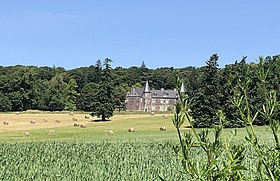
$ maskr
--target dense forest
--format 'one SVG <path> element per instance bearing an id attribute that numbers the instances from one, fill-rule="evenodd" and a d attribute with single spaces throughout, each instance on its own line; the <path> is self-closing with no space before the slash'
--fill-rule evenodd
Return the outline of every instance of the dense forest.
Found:
<path id="1" fill-rule="evenodd" d="M 165 88 L 166 89 L 174 89 L 175 70 L 177 70 L 185 85 L 186 94 L 194 100 L 192 111 L 193 116 L 196 121 L 194 123 L 196 127 L 211 127 L 215 123 L 215 119 L 216 110 L 220 109 L 224 110 L 229 121 L 227 127 L 238 127 L 243 126 L 236 115 L 236 111 L 231 102 L 232 98 L 232 87 L 240 77 L 248 76 L 253 80 L 250 84 L 250 90 L 249 94 L 251 105 L 254 105 L 254 109 L 261 109 L 263 96 L 260 92 L 257 74 L 256 73 L 257 63 L 247 63 L 245 57 L 222 68 L 219 68 L 218 55 L 214 54 L 206 62 L 205 66 L 201 67 L 191 67 L 180 68 L 166 67 L 154 69 L 150 69 L 146 67 L 144 61 L 141 65 L 128 68 L 117 67 L 115 68 L 108 67 L 111 78 L 112 95 L 111 100 L 114 104 L 114 108 L 120 110 L 125 108 L 125 94 L 133 87 L 142 87 L 145 81 L 149 80 L 150 86 L 155 89 Z M 30 109 L 51 111 L 70 110 L 77 110 L 92 111 L 92 102 L 96 102 L 95 98 L 97 90 L 102 86 L 102 76 L 107 69 L 102 69 L 104 63 L 99 60 L 94 65 L 87 67 L 82 67 L 70 70 L 66 70 L 61 67 L 48 67 L 26 66 L 19 65 L 15 66 L 0 67 L 0 111 L 22 111 Z M 269 56 L 264 58 L 266 68 L 269 69 L 268 80 L 269 87 L 277 91 L 277 96 L 279 96 L 280 84 L 280 55 L 275 56 Z M 267 124 L 261 117 L 254 123 L 260 125 Z M 231 82 L 227 81 L 231 78 Z"/>

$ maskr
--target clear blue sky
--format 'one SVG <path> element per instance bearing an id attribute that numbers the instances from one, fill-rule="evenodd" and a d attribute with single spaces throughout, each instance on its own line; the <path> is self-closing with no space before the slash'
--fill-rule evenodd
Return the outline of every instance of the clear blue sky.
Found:
<path id="1" fill-rule="evenodd" d="M 128 67 L 141 65 L 143 60 L 148 68 L 167 67 L 203 66 L 211 54 L 218 53 L 220 57 L 220 67 L 238 60 L 244 56 L 248 56 L 248 61 L 254 61 L 260 56 L 275 55 L 280 53 L 280 15 L 279 10 L 280 0 L 233 0 L 229 1 L 223 0 L 197 0 L 193 1 L 183 0 L 50 0 L 3 0 L 0 4 L 0 65 L 4 66 L 11 65 L 60 66 L 69 69 L 95 64 L 97 59 L 103 60 L 107 57 L 113 60 L 112 66 Z"/>

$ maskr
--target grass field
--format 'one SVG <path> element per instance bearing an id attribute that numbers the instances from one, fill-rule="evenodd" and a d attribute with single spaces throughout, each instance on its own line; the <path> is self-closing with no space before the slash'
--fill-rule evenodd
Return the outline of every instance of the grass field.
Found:
<path id="1" fill-rule="evenodd" d="M 182 169 L 172 149 L 172 145 L 177 144 L 178 142 L 176 131 L 172 123 L 172 114 L 168 114 L 166 120 L 162 114 L 156 114 L 153 116 L 149 114 L 121 114 L 113 116 L 110 121 L 101 122 L 96 118 L 84 119 L 87 114 L 81 113 L 76 113 L 72 115 L 66 112 L 53 113 L 45 112 L 25 112 L 18 114 L 12 113 L 6 114 L 0 113 L 0 180 L 112 180 L 159 180 L 158 174 L 168 180 L 187 180 L 187 176 L 182 173 Z M 256 127 L 256 131 L 263 143 L 270 144 L 272 136 L 267 130 L 266 132 L 267 127 Z M 240 127 L 237 131 L 236 141 L 242 142 L 246 133 L 244 129 Z M 251 166 L 254 159 L 248 159 L 245 164 L 253 168 L 247 173 L 254 175 L 255 168 Z M 225 129 L 223 137 L 226 138 L 230 137 L 232 129 Z M 78 123 L 85 124 L 87 128 L 73 127 L 74 123 Z M 114 135 L 110 136 L 106 134 L 108 130 L 113 130 Z M 133 127 L 136 132 L 128 132 L 128 129 Z M 54 130 L 55 135 L 49 135 L 49 130 Z M 159 131 L 162 126 L 166 127 L 166 131 Z M 30 136 L 24 136 L 24 132 L 29 132 Z M 182 131 L 187 131 L 187 128 L 182 128 Z M 8 121 L 8 125 L 1 124 Z M 78 121 L 72 121 L 73 117 Z M 35 124 L 30 123 L 34 120 Z M 56 120 L 60 121 L 58 124 Z"/>
<path id="2" fill-rule="evenodd" d="M 167 114 L 167 119 L 161 114 L 156 114 L 153 116 L 149 114 L 138 114 L 116 115 L 111 118 L 110 121 L 101 122 L 97 117 L 90 117 L 90 119 L 84 119 L 89 114 L 80 113 L 76 113 L 72 116 L 67 112 L 63 113 L 23 112 L 18 115 L 14 113 L 4 114 L 0 114 L 0 141 L 4 142 L 37 141 L 79 141 L 88 142 L 104 140 L 120 141 L 133 140 L 133 139 L 157 141 L 164 141 L 177 140 L 177 135 L 174 127 L 172 123 L 172 114 Z M 272 135 L 266 131 L 267 127 L 256 127 L 256 131 L 264 142 L 269 141 Z M 241 140 L 246 134 L 245 129 L 241 128 L 240 129 L 236 129 Z M 75 122 L 86 125 L 86 128 L 74 127 Z M 224 136 L 227 137 L 230 133 L 232 129 L 225 129 L 225 133 Z M 105 133 L 110 130 L 113 130 L 114 134 L 113 136 L 109 136 Z M 50 130 L 54 130 L 56 134 L 52 135 L 47 134 Z M 134 128 L 136 132 L 128 132 L 128 128 Z M 162 132 L 160 130 L 161 126 L 166 127 L 166 131 Z M 30 136 L 28 137 L 24 136 L 24 132 L 29 132 Z M 9 123 L 8 125 L 1 124 L 5 121 Z M 60 121 L 60 123 L 56 123 L 56 119 Z M 29 123 L 34 120 L 35 124 Z M 71 119 L 76 117 L 77 121 Z M 48 122 L 43 122 L 45 118 Z M 184 130 L 189 130 L 186 128 L 181 128 Z"/>
<path id="3" fill-rule="evenodd" d="M 140 138 L 160 140 L 172 139 L 175 135 L 175 130 L 172 124 L 170 113 L 165 120 L 162 114 L 152 116 L 148 114 L 139 114 L 117 115 L 113 116 L 110 121 L 100 122 L 97 117 L 92 117 L 89 119 L 85 119 L 86 114 L 75 114 L 72 116 L 67 113 L 62 114 L 44 113 L 39 114 L 29 113 L 17 114 L 0 114 L 0 141 L 10 142 L 19 141 L 40 141 L 55 140 L 59 141 L 63 140 L 86 141 L 98 141 L 101 139 L 105 139 L 118 140 Z M 76 123 L 85 124 L 87 128 L 81 128 L 72 126 Z M 115 136 L 109 136 L 106 134 L 108 130 L 113 130 Z M 160 127 L 165 126 L 168 130 L 164 132 L 160 132 Z M 50 136 L 48 134 L 49 130 L 54 130 L 55 134 Z M 128 128 L 134 128 L 136 132 L 128 132 Z M 25 132 L 29 132 L 30 136 L 25 138 L 24 134 Z M 2 124 L 4 121 L 9 122 L 9 125 Z M 29 123 L 34 119 L 35 124 Z M 60 121 L 60 123 L 56 123 L 55 119 Z M 77 121 L 71 119 L 76 117 Z M 43 122 L 45 118 L 48 122 Z"/>

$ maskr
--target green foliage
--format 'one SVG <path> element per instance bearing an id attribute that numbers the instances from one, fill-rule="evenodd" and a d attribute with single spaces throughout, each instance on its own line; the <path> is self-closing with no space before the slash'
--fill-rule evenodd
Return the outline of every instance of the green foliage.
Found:
<path id="1" fill-rule="evenodd" d="M 246 63 L 246 56 L 239 62 L 228 65 L 223 68 L 218 68 L 218 57 L 216 53 L 209 58 L 205 67 L 187 67 L 181 68 L 165 67 L 153 69 L 148 69 L 144 63 L 139 66 L 133 66 L 128 68 L 118 67 L 110 69 L 112 86 L 116 91 L 112 91 L 114 103 L 119 110 L 124 108 L 125 103 L 124 99 L 128 90 L 133 87 L 142 87 L 146 80 L 149 80 L 150 86 L 156 89 L 164 88 L 167 89 L 175 89 L 173 70 L 178 70 L 186 88 L 186 94 L 196 100 L 191 108 L 195 118 L 194 127 L 211 127 L 219 123 L 215 121 L 217 117 L 215 113 L 216 108 L 222 110 L 225 114 L 228 120 L 224 127 L 240 127 L 244 126 L 241 120 L 238 119 L 237 108 L 230 103 L 233 98 L 233 89 L 239 89 L 237 85 L 238 79 L 247 76 L 252 80 L 248 88 L 248 98 L 250 109 L 255 111 L 262 109 L 262 104 L 265 100 L 262 91 L 261 85 L 258 80 L 257 70 L 258 66 L 254 63 Z M 82 92 L 85 87 L 90 83 L 101 84 L 102 80 L 102 63 L 99 59 L 95 65 L 70 70 L 66 70 L 60 67 L 11 66 L 3 67 L 0 66 L 0 100 L 1 106 L 0 110 L 5 111 L 18 111 L 30 109 L 49 110 L 57 111 L 60 110 L 74 110 L 79 109 L 84 111 L 93 106 L 86 100 L 95 101 L 87 97 L 91 94 Z M 267 88 L 278 91 L 280 88 L 280 55 L 264 58 L 264 64 L 265 68 L 270 70 L 267 76 Z M 253 124 L 256 125 L 264 125 L 269 122 L 260 114 L 258 114 Z M 232 84 L 227 81 L 231 76 Z M 87 101 L 90 106 L 84 106 Z M 278 100 L 279 94 L 275 94 Z"/>
<path id="2" fill-rule="evenodd" d="M 76 100 L 79 94 L 78 95 L 76 88 L 77 90 L 78 86 L 75 80 L 74 79 L 70 79 L 70 80 L 68 84 L 67 90 L 68 94 L 65 101 L 65 108 L 63 109 L 68 110 L 72 110 L 72 111 L 77 109 L 76 106 Z"/>
<path id="3" fill-rule="evenodd" d="M 12 106 L 12 104 L 10 100 L 9 100 L 7 96 L 6 96 L 2 93 L 0 91 L 0 111 L 3 112 L 11 110 Z"/>
<path id="4" fill-rule="evenodd" d="M 87 180 L 101 181 L 106 180 L 110 181 L 121 180 L 129 180 L 133 181 L 144 180 L 156 180 L 158 175 L 176 180 L 182 180 L 183 174 L 178 172 L 179 169 L 178 164 L 174 156 L 169 154 L 171 150 L 169 143 L 163 142 L 158 143 L 140 142 L 124 142 L 112 143 L 108 142 L 92 143 L 58 142 L 48 142 L 18 143 L 10 144 L 0 143 L 0 180 L 7 181 L 30 180 L 38 181 L 45 180 L 78 180 L 82 181 Z"/>
<path id="5" fill-rule="evenodd" d="M 232 104 L 236 107 L 238 114 L 238 119 L 245 127 L 247 134 L 244 138 L 247 144 L 232 141 L 232 138 L 221 139 L 221 135 L 223 131 L 224 124 L 228 121 L 223 111 L 219 110 L 217 114 L 219 125 L 215 125 L 213 129 L 206 129 L 198 130 L 194 128 L 195 121 L 190 115 L 191 101 L 184 95 L 179 93 L 179 101 L 176 106 L 176 109 L 174 114 L 173 123 L 177 131 L 179 139 L 179 145 L 174 146 L 174 151 L 178 156 L 184 170 L 192 180 L 279 180 L 280 170 L 280 154 L 279 133 L 280 127 L 278 114 L 280 109 L 279 102 L 277 98 L 277 93 L 273 90 L 268 90 L 266 81 L 269 71 L 265 69 L 264 59 L 260 56 L 256 69 L 256 74 L 260 83 L 264 99 L 262 103 L 262 109 L 254 108 L 250 101 L 250 91 L 252 79 L 249 75 L 249 70 L 246 64 L 243 70 L 243 76 L 237 77 L 236 85 L 234 85 L 232 76 L 229 77 L 229 84 L 232 84 L 233 90 L 233 95 Z M 269 123 L 270 131 L 274 139 L 274 144 L 265 147 L 259 140 L 259 135 L 256 134 L 253 124 L 260 113 Z M 191 129 L 182 136 L 181 128 L 186 119 L 189 122 Z M 246 166 L 245 162 L 248 158 L 253 160 L 250 167 Z M 181 82 L 178 76 L 176 79 L 176 87 L 179 92 L 179 86 Z M 194 158 L 192 156 L 194 152 L 198 152 L 198 156 Z M 192 115 L 197 114 L 194 111 Z M 237 132 L 233 132 L 235 136 Z M 212 131 L 212 137 L 210 134 Z"/>
<path id="6" fill-rule="evenodd" d="M 214 53 L 206 63 L 207 65 L 204 72 L 202 81 L 200 87 L 197 92 L 194 96 L 195 101 L 191 109 L 195 114 L 193 114 L 193 116 L 195 120 L 192 124 L 196 127 L 212 127 L 216 124 L 218 124 L 219 123 L 215 122 L 216 118 L 216 110 L 221 109 L 221 98 L 222 98 L 220 85 L 218 81 L 218 55 Z"/>
<path id="7" fill-rule="evenodd" d="M 280 168 L 279 160 L 280 156 L 279 129 L 280 128 L 279 119 L 278 115 L 280 110 L 279 101 L 274 90 L 267 90 L 267 81 L 268 70 L 266 70 L 264 64 L 264 60 L 260 56 L 257 71 L 257 75 L 260 82 L 260 86 L 262 89 L 263 96 L 265 100 L 262 105 L 262 109 L 255 110 L 251 108 L 248 95 L 248 92 L 251 81 L 250 77 L 243 77 L 238 81 L 238 85 L 240 89 L 233 95 L 235 95 L 233 103 L 238 109 L 240 117 L 239 118 L 245 126 L 248 135 L 244 138 L 250 143 L 258 157 L 258 166 L 257 164 L 259 179 L 279 180 Z M 257 118 L 258 114 L 261 114 L 269 123 L 270 130 L 273 134 L 275 143 L 269 149 L 264 149 L 259 141 L 259 136 L 255 132 L 253 125 Z"/>
<path id="8" fill-rule="evenodd" d="M 111 67 L 110 63 L 113 61 L 107 58 L 104 61 L 104 68 L 100 67 L 101 71 L 102 69 L 101 76 L 101 81 L 99 85 L 99 87 L 93 99 L 93 102 L 91 102 L 93 108 L 89 111 L 92 111 L 92 116 L 97 115 L 97 116 L 102 118 L 103 122 L 106 118 L 113 116 L 113 111 L 115 110 L 115 106 L 114 91 L 113 81 L 112 78 Z"/>
<path id="9" fill-rule="evenodd" d="M 95 106 L 94 103 L 97 96 L 97 93 L 99 89 L 99 85 L 95 83 L 89 83 L 83 88 L 78 98 L 77 99 L 77 108 L 80 110 L 88 111 L 89 112 L 95 109 L 94 106 Z"/>
<path id="10" fill-rule="evenodd" d="M 122 110 L 126 110 L 125 102 L 126 98 L 126 95 L 129 89 L 128 87 L 124 85 L 119 85 L 121 86 L 116 86 L 116 88 L 114 90 L 113 96 L 115 101 L 114 103 L 116 108 L 117 108 L 119 112 Z"/>

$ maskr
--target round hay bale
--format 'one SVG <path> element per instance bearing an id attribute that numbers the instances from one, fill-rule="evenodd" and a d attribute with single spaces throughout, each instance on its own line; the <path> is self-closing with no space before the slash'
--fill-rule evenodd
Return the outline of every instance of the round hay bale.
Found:
<path id="1" fill-rule="evenodd" d="M 30 135 L 30 133 L 28 132 L 24 132 L 24 136 L 27 137 L 31 136 Z"/>
<path id="2" fill-rule="evenodd" d="M 47 119 L 43 119 L 43 122 L 48 122 L 48 120 Z"/>
<path id="3" fill-rule="evenodd" d="M 107 131 L 107 135 L 111 136 L 115 134 L 114 133 L 112 130 L 108 130 L 110 131 Z"/>
<path id="4" fill-rule="evenodd" d="M 74 127 L 79 127 L 81 125 L 78 123 L 74 123 Z"/>
<path id="5" fill-rule="evenodd" d="M 55 135 L 55 131 L 53 130 L 49 130 L 48 133 L 50 135 Z"/>
<path id="6" fill-rule="evenodd" d="M 70 112 L 69 115 L 73 116 L 75 114 L 72 112 Z"/>
<path id="7" fill-rule="evenodd" d="M 16 116 L 17 115 L 21 114 L 19 112 L 15 112 Z"/>
<path id="8" fill-rule="evenodd" d="M 55 123 L 60 123 L 60 120 L 56 119 L 58 120 L 55 120 Z"/>
<path id="9" fill-rule="evenodd" d="M 160 127 L 160 131 L 166 131 L 166 127 Z"/>
<path id="10" fill-rule="evenodd" d="M 85 119 L 90 119 L 90 116 L 85 115 Z"/>
<path id="11" fill-rule="evenodd" d="M 135 132 L 135 129 L 134 128 L 130 128 L 129 127 L 128 132 Z"/>
<path id="12" fill-rule="evenodd" d="M 81 124 L 80 127 L 81 128 L 86 128 L 86 125 L 85 124 Z"/>
<path id="13" fill-rule="evenodd" d="M 9 125 L 9 122 L 8 121 L 4 121 L 3 124 L 4 125 Z"/>
<path id="14" fill-rule="evenodd" d="M 73 116 L 72 121 L 77 121 L 77 118 L 74 118 Z"/>
<path id="15" fill-rule="evenodd" d="M 35 120 L 31 120 L 30 123 L 31 124 L 35 124 L 37 122 Z"/>
<path id="16" fill-rule="evenodd" d="M 153 112 L 151 112 L 151 115 L 154 116 L 156 114 Z"/>
<path id="17" fill-rule="evenodd" d="M 168 117 L 165 113 L 163 116 L 164 119 L 167 119 Z"/>

